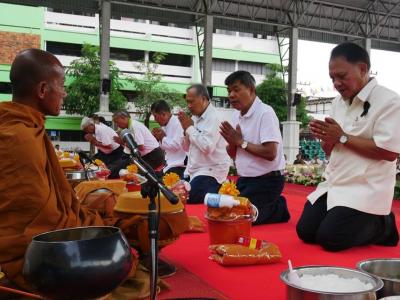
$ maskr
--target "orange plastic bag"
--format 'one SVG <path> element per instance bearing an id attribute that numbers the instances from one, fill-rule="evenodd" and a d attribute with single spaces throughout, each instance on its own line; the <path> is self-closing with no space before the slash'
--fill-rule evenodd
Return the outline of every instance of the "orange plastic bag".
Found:
<path id="1" fill-rule="evenodd" d="M 211 252 L 210 259 L 211 259 L 222 265 L 246 265 L 267 264 L 277 262 L 279 262 L 282 256 L 279 249 L 276 245 L 271 243 L 267 243 L 263 248 L 259 249 L 251 249 L 245 246 L 236 244 L 230 244 L 210 245 L 209 248 Z"/>

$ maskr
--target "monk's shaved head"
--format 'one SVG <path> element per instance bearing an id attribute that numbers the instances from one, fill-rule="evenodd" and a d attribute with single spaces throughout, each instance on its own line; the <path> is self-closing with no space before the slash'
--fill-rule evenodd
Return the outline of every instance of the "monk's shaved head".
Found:
<path id="1" fill-rule="evenodd" d="M 17 55 L 11 66 L 10 77 L 13 96 L 12 101 L 27 105 L 44 114 L 54 116 L 59 115 L 61 108 L 63 104 L 63 100 L 67 95 L 64 84 L 65 76 L 63 67 L 58 59 L 51 53 L 38 49 L 27 49 L 17 54 Z"/>
<path id="2" fill-rule="evenodd" d="M 37 84 L 42 81 L 46 81 L 53 76 L 55 67 L 57 66 L 62 67 L 61 63 L 55 56 L 48 52 L 38 49 L 26 49 L 17 54 L 12 64 L 10 72 L 10 79 L 12 86 L 13 97 L 24 97 L 31 94 Z"/>

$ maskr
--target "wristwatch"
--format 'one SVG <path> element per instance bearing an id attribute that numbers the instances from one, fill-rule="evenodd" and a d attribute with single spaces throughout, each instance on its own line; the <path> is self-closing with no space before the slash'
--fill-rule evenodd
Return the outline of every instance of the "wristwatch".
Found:
<path id="1" fill-rule="evenodd" d="M 248 142 L 244 140 L 243 141 L 241 145 L 241 148 L 244 149 L 246 149 L 248 145 Z"/>
<path id="2" fill-rule="evenodd" d="M 341 144 L 345 144 L 348 140 L 348 136 L 344 134 L 340 136 L 339 141 Z"/>

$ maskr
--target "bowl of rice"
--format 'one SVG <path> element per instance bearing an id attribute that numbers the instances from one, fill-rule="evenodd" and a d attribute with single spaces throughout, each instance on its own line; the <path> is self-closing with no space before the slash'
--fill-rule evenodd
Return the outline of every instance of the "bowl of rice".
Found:
<path id="1" fill-rule="evenodd" d="M 362 271 L 379 278 L 384 282 L 384 286 L 378 293 L 378 297 L 385 297 L 389 296 L 400 295 L 400 258 L 376 258 L 374 259 L 369 259 L 361 261 L 357 264 L 357 268 Z"/>
<path id="2" fill-rule="evenodd" d="M 289 280 L 289 270 L 282 271 L 280 278 L 286 284 L 287 290 L 287 299 L 292 300 L 377 300 L 376 292 L 383 287 L 383 282 L 378 278 L 357 270 L 333 266 L 303 266 L 292 269 L 297 273 L 300 280 L 296 285 Z"/>

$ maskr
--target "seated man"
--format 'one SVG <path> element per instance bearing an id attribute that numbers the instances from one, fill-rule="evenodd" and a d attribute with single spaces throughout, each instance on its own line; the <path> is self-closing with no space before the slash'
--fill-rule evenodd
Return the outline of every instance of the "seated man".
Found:
<path id="1" fill-rule="evenodd" d="M 111 172 L 110 178 L 118 178 L 119 166 L 119 162 L 121 161 L 123 154 L 123 148 L 121 145 L 114 141 L 114 137 L 118 137 L 117 133 L 110 127 L 100 122 L 96 123 L 92 118 L 84 117 L 81 123 L 81 129 L 86 133 L 84 138 L 93 145 L 97 147 L 98 152 L 94 156 L 95 159 L 99 159 L 104 162 Z"/>
<path id="2" fill-rule="evenodd" d="M 164 173 L 177 173 L 182 179 L 185 169 L 185 164 L 186 154 L 182 147 L 183 130 L 177 117 L 178 116 L 172 115 L 170 107 L 164 100 L 159 100 L 161 101 L 154 102 L 151 107 L 151 111 L 155 119 L 162 128 L 154 128 L 152 132 L 155 137 L 159 142 L 161 147 L 165 152 L 165 156 L 167 165 L 163 170 Z"/>
<path id="3" fill-rule="evenodd" d="M 142 123 L 138 121 L 131 119 L 130 114 L 126 111 L 122 110 L 114 113 L 113 116 L 113 120 L 117 125 L 121 129 L 129 129 L 132 133 L 136 143 L 137 143 L 140 153 L 144 161 L 150 165 L 156 172 L 161 171 L 165 164 L 165 157 L 164 153 L 159 144 L 148 128 Z M 130 154 L 130 150 L 125 146 L 124 152 L 126 153 L 125 158 L 125 166 L 129 164 L 129 159 L 128 154 Z M 117 142 L 123 144 L 123 141 L 117 136 L 113 139 Z"/>
<path id="4" fill-rule="evenodd" d="M 189 111 L 193 114 L 192 118 L 182 111 L 178 114 L 178 118 L 184 131 L 183 147 L 184 151 L 188 152 L 188 158 L 187 171 L 190 177 L 191 190 L 189 194 L 188 203 L 203 203 L 205 194 L 208 193 L 217 193 L 223 181 L 225 181 L 228 174 L 230 163 L 229 157 L 225 150 L 226 143 L 220 134 L 218 129 L 220 123 L 215 108 L 211 105 L 206 87 L 200 84 L 191 85 L 187 90 L 186 99 Z"/>
<path id="5" fill-rule="evenodd" d="M 0 180 L 0 263 L 2 271 L 6 273 L 8 280 L 22 288 L 30 289 L 22 275 L 22 268 L 26 249 L 33 236 L 45 232 L 59 229 L 82 226 L 93 226 L 114 225 L 117 220 L 112 218 L 103 220 L 95 211 L 82 207 L 76 197 L 60 166 L 50 138 L 45 134 L 45 115 L 55 116 L 59 115 L 63 100 L 66 96 L 64 85 L 64 70 L 62 65 L 56 57 L 49 53 L 38 49 L 23 50 L 18 54 L 12 64 L 10 72 L 10 78 L 12 86 L 12 101 L 0 103 Z"/>
<path id="6" fill-rule="evenodd" d="M 325 173 L 326 181 L 319 184 L 316 190 L 308 196 L 303 212 L 296 228 L 298 236 L 307 243 L 316 243 L 331 251 L 338 251 L 361 245 L 374 244 L 389 246 L 397 245 L 399 238 L 394 215 L 391 210 L 395 180 L 396 159 L 400 151 L 400 136 L 398 132 L 400 125 L 400 97 L 394 92 L 378 84 L 375 78 L 370 78 L 370 59 L 367 51 L 354 43 L 347 42 L 337 46 L 332 50 L 329 65 L 329 73 L 335 87 L 340 94 L 332 103 L 331 117 L 325 118 L 325 121 L 313 120 L 310 124 L 311 133 L 322 142 L 322 148 L 330 157 Z"/>
<path id="7" fill-rule="evenodd" d="M 264 103 L 256 96 L 255 81 L 254 77 L 247 71 L 236 71 L 228 76 L 225 81 L 228 88 L 228 98 L 231 104 L 236 110 L 233 116 L 232 126 L 227 122 L 222 123 L 220 129 L 222 135 L 228 143 L 227 151 L 235 162 L 239 177 L 237 184 L 241 196 L 247 197 L 258 209 L 259 214 L 255 224 L 286 222 L 290 219 L 285 197 L 281 196 L 285 181 L 283 174 L 285 166 L 281 134 L 279 127 L 279 121 L 272 107 Z"/>
<path id="8" fill-rule="evenodd" d="M 296 159 L 294 160 L 293 164 L 306 164 L 306 163 L 303 159 L 301 154 L 300 153 L 296 155 Z"/>

